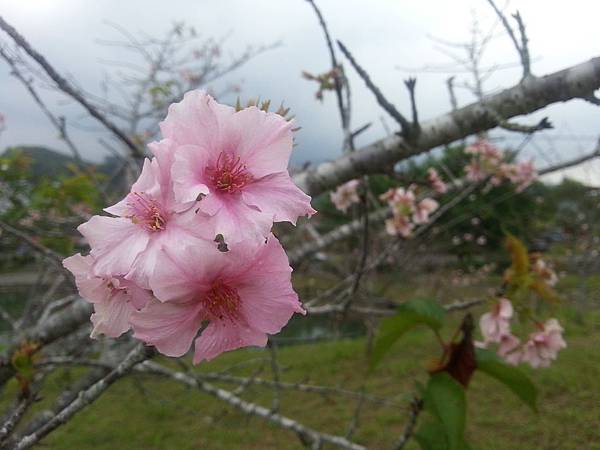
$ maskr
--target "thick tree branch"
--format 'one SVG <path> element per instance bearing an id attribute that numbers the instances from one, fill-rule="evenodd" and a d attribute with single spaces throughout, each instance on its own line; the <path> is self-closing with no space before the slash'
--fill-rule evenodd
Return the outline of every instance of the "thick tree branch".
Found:
<path id="1" fill-rule="evenodd" d="M 363 174 L 378 173 L 384 172 L 397 162 L 428 151 L 439 146 L 446 145 L 476 133 L 491 129 L 499 125 L 498 115 L 505 120 L 517 116 L 531 113 L 552 104 L 586 96 L 600 87 L 600 56 L 591 60 L 563 70 L 538 78 L 529 78 L 513 87 L 474 103 L 421 124 L 421 132 L 417 140 L 409 145 L 403 137 L 395 135 L 382 139 L 362 149 L 331 162 L 326 162 L 298 174 L 294 178 L 295 183 L 310 195 L 317 195 Z M 490 109 L 496 112 L 491 114 Z"/>
<path id="2" fill-rule="evenodd" d="M 134 366 L 154 355 L 154 349 L 150 347 L 146 347 L 142 344 L 138 344 L 116 368 L 88 389 L 80 393 L 77 398 L 36 431 L 22 438 L 11 450 L 24 450 L 30 448 L 40 440 L 55 429 L 65 423 L 73 416 L 81 410 L 92 403 L 113 384 L 117 380 L 130 372 Z"/>
<path id="3" fill-rule="evenodd" d="M 42 346 L 49 344 L 69 334 L 84 324 L 88 322 L 92 311 L 92 305 L 82 299 L 74 302 L 65 309 L 50 316 L 47 320 L 33 328 L 24 330 L 22 334 L 16 335 L 8 349 L 0 355 L 0 386 L 4 385 L 15 373 L 15 369 L 10 362 L 13 353 L 20 347 L 21 343 L 27 341 L 34 342 Z"/>
<path id="4" fill-rule="evenodd" d="M 273 414 L 271 410 L 254 403 L 248 402 L 234 395 L 229 391 L 220 388 L 182 372 L 177 372 L 152 362 L 145 362 L 142 367 L 152 373 L 158 373 L 183 383 L 193 388 L 197 388 L 214 397 L 225 402 L 246 414 L 258 416 L 280 427 L 293 431 L 300 437 L 303 442 L 313 446 L 313 448 L 320 448 L 314 444 L 329 444 L 341 448 L 352 450 L 367 450 L 364 446 L 352 442 L 343 437 L 319 432 L 312 429 L 294 420 L 279 414 Z"/>

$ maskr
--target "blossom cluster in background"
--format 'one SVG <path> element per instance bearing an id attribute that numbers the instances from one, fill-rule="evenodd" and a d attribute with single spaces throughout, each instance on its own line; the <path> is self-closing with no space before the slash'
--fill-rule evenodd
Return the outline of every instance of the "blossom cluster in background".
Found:
<path id="1" fill-rule="evenodd" d="M 134 336 L 169 356 L 183 356 L 195 343 L 194 363 L 213 358 L 222 352 L 245 346 L 265 346 L 268 334 L 278 333 L 294 313 L 305 313 L 291 284 L 291 268 L 284 250 L 271 231 L 274 222 L 295 222 L 299 216 L 314 214 L 309 197 L 294 184 L 287 169 L 292 147 L 292 123 L 279 115 L 253 107 L 238 109 L 218 103 L 203 91 L 190 91 L 181 102 L 170 106 L 167 117 L 160 125 L 163 140 L 148 144 L 154 158 L 145 160 L 140 177 L 123 200 L 104 210 L 112 216 L 94 216 L 78 228 L 91 247 L 89 256 L 75 255 L 66 259 L 63 264 L 74 274 L 81 295 L 94 305 L 92 337 L 100 334 L 115 337 L 133 328 Z"/>
<path id="2" fill-rule="evenodd" d="M 515 185 L 517 192 L 521 192 L 537 179 L 537 173 L 532 161 L 527 161 L 516 163 L 505 163 L 506 155 L 494 145 L 485 139 L 480 139 L 465 149 L 465 153 L 471 156 L 471 161 L 465 167 L 466 178 L 470 181 L 481 181 L 489 177 L 492 184 L 496 186 L 507 180 Z"/>
<path id="3" fill-rule="evenodd" d="M 430 184 L 432 189 L 439 194 L 443 194 L 447 192 L 448 188 L 446 184 L 442 179 L 435 168 L 428 168 L 428 180 Z"/>
<path id="4" fill-rule="evenodd" d="M 411 185 L 406 189 L 401 187 L 389 190 L 385 193 L 381 195 L 381 199 L 387 202 L 392 212 L 392 217 L 386 220 L 385 224 L 387 233 L 393 236 L 401 236 L 405 238 L 410 237 L 416 225 L 428 223 L 430 214 L 437 210 L 439 206 L 438 202 L 432 198 L 427 197 L 419 201 L 417 199 L 414 191 L 415 187 Z"/>
<path id="5" fill-rule="evenodd" d="M 415 188 L 412 184 L 407 190 L 402 187 L 390 189 L 379 197 L 386 202 L 391 209 L 392 213 L 392 217 L 386 220 L 385 225 L 387 233 L 394 236 L 410 237 L 416 225 L 428 223 L 430 214 L 434 212 L 439 206 L 438 202 L 432 198 L 427 197 L 417 202 L 415 192 Z M 347 182 L 341 185 L 334 191 L 330 193 L 330 199 L 337 209 L 343 212 L 347 212 L 351 205 L 359 202 L 360 198 L 358 190 L 361 184 L 359 180 L 355 179 Z M 445 184 L 438 178 L 438 187 L 446 188 Z"/>
<path id="6" fill-rule="evenodd" d="M 486 347 L 491 344 L 497 344 L 497 354 L 510 364 L 527 363 L 534 368 L 547 367 L 556 359 L 559 351 L 567 346 L 562 336 L 563 329 L 555 318 L 549 319 L 544 323 L 535 322 L 536 330 L 530 334 L 523 344 L 511 331 L 511 321 L 514 312 L 512 303 L 506 298 L 500 298 L 493 306 L 491 311 L 482 315 L 480 319 L 480 327 L 484 340 L 480 345 Z"/>
<path id="7" fill-rule="evenodd" d="M 348 208 L 353 204 L 357 203 L 361 200 L 358 193 L 358 189 L 360 185 L 360 181 L 356 179 L 353 179 L 341 185 L 334 191 L 330 193 L 330 199 L 337 209 L 343 212 L 347 212 Z"/>
<path id="8" fill-rule="evenodd" d="M 467 180 L 474 182 L 481 181 L 489 177 L 492 185 L 497 186 L 507 180 L 515 185 L 517 192 L 521 192 L 537 179 L 537 174 L 532 161 L 528 161 L 517 163 L 505 163 L 506 157 L 505 153 L 485 139 L 480 139 L 465 149 L 465 153 L 471 156 L 471 160 L 464 168 Z M 381 199 L 387 202 L 394 215 L 386 221 L 386 229 L 389 235 L 407 237 L 411 236 L 415 226 L 427 222 L 431 213 L 438 209 L 440 203 L 429 197 L 416 201 L 415 188 L 412 184 L 407 188 L 400 187 L 391 189 L 382 195 Z M 330 199 L 337 209 L 343 212 L 347 212 L 351 205 L 359 202 L 360 198 L 358 190 L 361 184 L 359 180 L 355 179 L 338 186 L 336 190 L 330 193 Z M 449 188 L 436 169 L 432 167 L 427 170 L 427 181 L 434 194 L 442 195 L 448 192 Z M 486 245 L 488 239 L 484 236 L 474 237 L 466 233 L 462 240 L 458 237 L 452 240 L 455 245 L 460 244 L 463 240 L 467 242 L 475 240 L 478 245 Z"/>

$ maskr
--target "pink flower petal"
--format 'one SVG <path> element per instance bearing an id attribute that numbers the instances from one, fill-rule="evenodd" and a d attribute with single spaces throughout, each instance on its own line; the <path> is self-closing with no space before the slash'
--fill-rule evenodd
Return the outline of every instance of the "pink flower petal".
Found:
<path id="1" fill-rule="evenodd" d="M 247 326 L 240 324 L 233 324 L 225 322 L 213 321 L 207 327 L 195 341 L 195 351 L 193 361 L 194 364 L 198 364 L 203 360 L 210 360 L 224 352 L 229 351 L 248 346 L 255 346 L 262 347 L 266 346 L 268 338 L 265 333 L 253 329 Z"/>
<path id="2" fill-rule="evenodd" d="M 94 304 L 94 314 L 90 317 L 94 327 L 91 334 L 91 338 L 95 338 L 102 334 L 111 337 L 117 337 L 124 333 L 130 329 L 130 325 L 129 321 L 132 313 L 135 309 L 129 301 L 127 294 L 123 291 L 119 291 L 107 301 Z"/>
<path id="3" fill-rule="evenodd" d="M 498 313 L 499 317 L 506 319 L 510 319 L 511 318 L 513 314 L 513 309 L 512 304 L 509 299 L 503 298 L 501 298 L 499 304 L 499 309 Z"/>
<path id="4" fill-rule="evenodd" d="M 215 148 L 219 145 L 220 127 L 219 122 L 234 113 L 234 109 L 223 105 L 219 105 L 203 91 L 195 90 L 185 94 L 181 102 L 173 104 L 169 107 L 167 117 L 160 125 L 163 137 L 171 139 L 177 146 L 186 144 L 199 145 L 205 148 Z"/>
<path id="5" fill-rule="evenodd" d="M 311 198 L 298 188 L 286 172 L 278 172 L 264 177 L 251 183 L 245 187 L 242 193 L 243 200 L 247 205 L 256 207 L 262 212 L 273 216 L 273 220 L 276 222 L 288 221 L 295 225 L 296 221 L 299 216 L 309 216 L 317 213 L 310 205 Z"/>
<path id="6" fill-rule="evenodd" d="M 175 154 L 172 169 L 172 175 L 174 182 L 173 187 L 176 201 L 181 204 L 191 206 L 199 199 L 200 194 L 209 195 L 209 188 L 204 173 L 207 166 L 210 162 L 210 150 L 194 145 L 185 145 L 177 148 Z"/>
<path id="7" fill-rule="evenodd" d="M 106 301 L 110 296 L 110 292 L 107 288 L 106 283 L 103 279 L 94 275 L 92 271 L 94 260 L 91 256 L 83 256 L 79 253 L 63 260 L 63 266 L 73 273 L 80 295 L 89 302 L 93 303 Z"/>
<path id="8" fill-rule="evenodd" d="M 197 294 L 209 290 L 211 281 L 229 264 L 227 256 L 216 249 L 216 243 L 202 240 L 197 240 L 194 244 L 178 248 L 164 248 L 160 251 L 159 258 L 160 262 L 156 267 L 150 282 L 153 292 L 158 299 L 165 302 L 176 300 L 184 301 L 193 300 Z"/>
<path id="9" fill-rule="evenodd" d="M 220 151 L 233 151 L 247 166 L 254 177 L 259 178 L 272 173 L 286 171 L 293 146 L 293 123 L 287 121 L 279 115 L 272 113 L 267 113 L 255 107 L 248 107 L 230 116 L 222 117 L 223 129 L 221 136 Z"/>
<path id="10" fill-rule="evenodd" d="M 209 196 L 199 203 L 199 207 L 201 211 L 211 210 L 220 203 L 220 208 L 217 213 L 208 220 L 206 225 L 209 229 L 213 229 L 215 234 L 222 234 L 228 244 L 233 244 L 248 240 L 255 242 L 263 241 L 269 235 L 273 222 L 273 215 L 268 213 L 263 213 L 256 208 L 246 205 L 242 200 L 241 196 L 235 194 L 235 197 L 222 202 Z"/>
<path id="11" fill-rule="evenodd" d="M 134 312 L 131 316 L 131 322 L 134 332 L 134 337 L 154 346 L 162 353 L 168 356 L 178 357 L 183 355 L 190 349 L 192 342 L 201 326 L 201 305 L 197 302 L 171 302 L 163 303 L 153 300 L 144 310 Z"/>
<path id="12" fill-rule="evenodd" d="M 158 166 L 156 160 L 150 161 L 149 159 L 145 159 L 140 177 L 138 179 L 131 187 L 131 192 L 145 193 L 154 196 L 160 195 L 160 185 L 158 179 Z M 103 210 L 116 216 L 125 217 L 129 216 L 131 212 L 128 196 L 127 196 L 116 204 L 106 208 Z"/>
<path id="13" fill-rule="evenodd" d="M 129 271 L 137 255 L 147 247 L 149 240 L 149 234 L 131 221 L 130 219 L 94 216 L 88 221 L 78 227 L 79 232 L 87 239 L 92 249 L 91 254 L 96 260 L 94 268 L 97 274 L 107 274 L 124 275 Z"/>
<path id="14" fill-rule="evenodd" d="M 294 291 L 291 284 L 291 270 L 287 256 L 281 245 L 274 236 L 271 236 L 266 244 L 257 251 L 251 266 L 243 273 L 237 275 L 238 292 L 243 301 L 241 306 L 244 317 L 247 323 L 253 328 L 269 334 L 278 333 L 289 320 L 294 313 L 306 313 L 298 300 L 298 296 Z"/>

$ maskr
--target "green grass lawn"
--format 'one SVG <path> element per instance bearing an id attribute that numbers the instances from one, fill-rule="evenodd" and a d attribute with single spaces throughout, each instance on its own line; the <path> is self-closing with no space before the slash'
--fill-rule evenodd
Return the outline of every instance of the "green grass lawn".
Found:
<path id="1" fill-rule="evenodd" d="M 303 449 L 295 433 L 278 428 L 259 418 L 249 417 L 205 394 L 162 379 L 138 375 L 118 382 L 97 402 L 43 441 L 39 448 L 62 450 L 169 449 Z M 522 404 L 503 386 L 481 374 L 476 374 L 468 390 L 468 439 L 476 449 L 505 450 L 581 450 L 600 449 L 600 314 L 583 315 L 563 314 L 569 348 L 561 353 L 557 362 L 549 369 L 527 370 L 539 389 L 539 413 L 535 414 Z M 413 332 L 397 344 L 374 374 L 367 378 L 364 369 L 365 339 L 359 339 L 285 347 L 279 350 L 284 380 L 358 389 L 365 378 L 368 394 L 386 399 L 387 404 L 366 403 L 354 440 L 374 449 L 389 448 L 402 430 L 407 414 L 407 407 L 416 379 L 426 380 L 425 368 L 436 351 L 435 341 L 423 330 Z M 318 430 L 344 435 L 355 408 L 356 398 L 284 391 L 281 400 L 280 412 Z M 268 353 L 260 350 L 243 350 L 227 354 L 200 367 L 200 371 L 218 371 L 239 363 L 247 362 L 232 370 L 232 374 L 249 375 L 263 365 L 262 377 L 270 377 Z M 270 388 L 253 386 L 242 394 L 243 398 L 270 407 L 272 397 Z M 71 370 L 50 379 L 42 406 L 78 372 Z M 417 449 L 412 442 L 407 448 Z"/>

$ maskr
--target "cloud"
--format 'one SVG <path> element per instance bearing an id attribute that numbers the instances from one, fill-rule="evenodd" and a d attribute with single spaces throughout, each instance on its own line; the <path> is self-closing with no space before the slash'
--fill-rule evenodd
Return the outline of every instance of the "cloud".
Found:
<path id="1" fill-rule="evenodd" d="M 108 69 L 100 60 L 126 60 L 131 56 L 124 50 L 99 45 L 96 39 L 115 37 L 115 32 L 103 22 L 108 19 L 131 31 L 157 35 L 167 30 L 175 20 L 184 20 L 209 37 L 232 33 L 226 47 L 231 53 L 239 53 L 249 44 L 265 44 L 282 40 L 282 46 L 259 56 L 227 79 L 236 82 L 242 80 L 243 96 L 268 98 L 291 107 L 302 130 L 298 133 L 293 162 L 330 159 L 339 155 L 342 136 L 334 97 L 330 92 L 322 104 L 314 100 L 315 86 L 300 77 L 301 71 L 322 72 L 329 68 L 329 58 L 317 20 L 308 4 L 304 1 L 228 0 L 217 2 L 182 0 L 149 3 L 143 0 L 90 2 L 72 0 L 20 1 L 0 0 L 0 7 L 6 20 L 15 25 L 62 73 L 70 75 L 89 91 L 96 92 L 103 75 Z M 402 80 L 410 75 L 418 75 L 417 95 L 421 118 L 427 119 L 448 111 L 449 103 L 445 85 L 447 74 L 399 71 L 397 66 L 418 68 L 427 64 L 446 64 L 450 60 L 436 49 L 429 35 L 460 42 L 468 40 L 474 7 L 483 29 L 488 29 L 495 21 L 494 15 L 482 2 L 465 0 L 450 2 L 427 0 L 406 3 L 389 0 L 358 1 L 321 0 L 319 4 L 328 22 L 331 33 L 345 43 L 383 91 L 401 110 L 408 111 L 408 100 Z M 600 5 L 583 0 L 570 1 L 567 9 L 562 2 L 533 2 L 521 0 L 512 2 L 510 10 L 519 9 L 526 21 L 536 73 L 541 74 L 577 63 L 596 55 L 600 48 L 582 30 L 596 28 L 595 19 L 600 11 Z M 0 110 L 7 118 L 7 130 L 0 138 L 0 145 L 40 144 L 63 149 L 55 133 L 22 88 L 9 74 L 6 66 L 0 63 Z M 575 154 L 581 146 L 592 145 L 600 131 L 600 110 L 582 102 L 572 102 L 565 105 L 556 105 L 524 121 L 535 122 L 535 117 L 548 114 L 558 128 L 547 136 L 565 134 L 589 136 L 589 142 L 560 141 L 560 158 Z M 383 137 L 382 116 L 391 127 L 394 123 L 378 106 L 359 78 L 347 67 L 352 87 L 353 125 L 357 128 L 368 122 L 374 125 L 361 138 L 362 144 Z M 502 28 L 498 26 L 483 63 L 488 66 L 516 61 L 516 54 Z M 94 159 L 102 158 L 104 150 L 96 142 L 98 134 L 74 129 L 85 156 Z M 69 122 L 79 122 L 80 110 L 55 93 L 44 91 L 50 106 L 68 117 Z M 514 84 L 520 77 L 519 68 L 496 72 L 487 83 L 488 89 L 495 90 Z M 463 104 L 473 100 L 471 94 L 460 91 L 458 100 Z M 540 152 L 527 151 L 542 163 Z M 467 74 L 456 74 L 460 80 Z"/>

